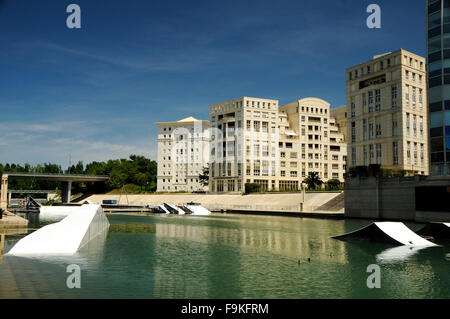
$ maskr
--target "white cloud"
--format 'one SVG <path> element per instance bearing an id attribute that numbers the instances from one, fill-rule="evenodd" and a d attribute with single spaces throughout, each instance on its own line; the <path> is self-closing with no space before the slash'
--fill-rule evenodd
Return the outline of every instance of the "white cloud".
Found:
<path id="1" fill-rule="evenodd" d="M 142 155 L 155 160 L 157 155 L 156 136 L 147 135 L 131 138 L 109 134 L 107 127 L 112 123 L 95 120 L 88 120 L 86 121 L 77 121 L 33 123 L 16 123 L 0 124 L 0 145 L 2 149 L 0 153 L 0 163 L 29 163 L 34 164 L 46 162 L 61 164 L 64 168 L 68 166 L 70 157 L 73 164 L 79 161 L 86 163 L 93 161 L 105 161 L 110 159 L 127 158 L 132 154 Z"/>

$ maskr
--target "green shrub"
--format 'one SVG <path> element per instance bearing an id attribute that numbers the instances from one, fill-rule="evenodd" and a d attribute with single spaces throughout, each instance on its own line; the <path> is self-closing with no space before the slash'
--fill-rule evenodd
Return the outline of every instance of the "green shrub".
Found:
<path id="1" fill-rule="evenodd" d="M 246 183 L 245 186 L 245 192 L 246 194 L 253 193 L 261 192 L 261 185 L 257 183 Z"/>
<path id="2" fill-rule="evenodd" d="M 329 190 L 337 190 L 341 188 L 341 184 L 340 180 L 336 179 L 330 179 L 326 184 L 326 189 Z"/>
<path id="3" fill-rule="evenodd" d="M 382 168 L 380 173 L 382 177 L 389 178 L 387 177 L 392 177 L 394 176 L 394 172 L 393 169 L 383 168 Z"/>

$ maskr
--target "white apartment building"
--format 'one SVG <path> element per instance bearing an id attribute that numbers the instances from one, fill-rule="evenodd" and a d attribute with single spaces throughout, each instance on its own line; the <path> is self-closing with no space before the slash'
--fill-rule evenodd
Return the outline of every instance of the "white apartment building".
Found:
<path id="1" fill-rule="evenodd" d="M 298 175 L 302 180 L 312 172 L 317 172 L 324 183 L 331 179 L 337 179 L 344 183 L 344 175 L 347 169 L 347 147 L 345 141 L 344 134 L 339 131 L 335 118 L 331 116 L 330 107 L 330 103 L 318 98 L 305 98 L 279 107 L 281 113 L 286 113 L 289 123 L 288 132 L 284 134 L 280 130 L 280 151 L 282 155 L 280 161 L 281 168 L 286 167 L 289 163 L 289 176 Z M 285 176 L 284 170 L 280 169 L 280 175 L 282 181 Z M 292 147 L 296 154 L 292 155 Z M 286 165 L 282 162 L 285 157 Z M 289 151 L 289 159 L 287 156 Z"/>
<path id="2" fill-rule="evenodd" d="M 277 160 L 279 155 L 277 151 L 279 137 L 277 133 L 278 125 L 278 101 L 274 100 L 244 97 L 216 104 L 210 106 L 211 135 L 210 170 L 210 181 L 209 186 L 210 192 L 243 192 L 245 183 L 253 182 L 272 186 L 275 181 Z"/>
<path id="3" fill-rule="evenodd" d="M 210 125 L 208 120 L 198 120 L 192 117 L 189 117 L 176 122 L 164 122 L 156 123 L 158 127 L 158 159 L 157 192 L 179 192 L 183 191 L 190 192 L 208 189 L 204 187 L 199 183 L 199 176 L 202 172 L 203 167 L 208 166 L 209 160 Z"/>
<path id="4" fill-rule="evenodd" d="M 298 190 L 305 177 L 311 172 L 318 172 L 324 183 L 330 179 L 338 179 L 343 182 L 346 169 L 346 146 L 343 135 L 339 132 L 334 118 L 330 117 L 330 104 L 320 99 L 314 98 L 304 99 L 279 107 L 277 100 L 243 97 L 210 106 L 211 134 L 210 171 L 210 192 L 243 192 L 245 183 L 257 183 L 261 185 L 263 190 Z"/>

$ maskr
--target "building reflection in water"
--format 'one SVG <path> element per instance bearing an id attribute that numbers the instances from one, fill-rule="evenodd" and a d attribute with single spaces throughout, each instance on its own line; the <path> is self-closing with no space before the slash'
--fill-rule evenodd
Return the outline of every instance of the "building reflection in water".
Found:
<path id="1" fill-rule="evenodd" d="M 237 295 L 230 295 L 230 291 L 244 296 L 255 288 L 248 287 L 265 278 L 272 281 L 266 285 L 283 286 L 281 282 L 277 285 L 276 280 L 287 280 L 286 275 L 290 270 L 298 271 L 297 260 L 311 258 L 316 266 L 325 265 L 322 271 L 327 271 L 337 265 L 345 265 L 347 261 L 346 243 L 329 238 L 335 233 L 343 233 L 345 229 L 343 223 L 335 221 L 264 216 L 227 216 L 219 217 L 215 216 L 189 221 L 187 216 L 182 223 L 175 217 L 156 223 L 156 238 L 162 243 L 173 240 L 177 243 L 191 242 L 192 247 L 197 247 L 204 254 L 195 256 L 197 250 L 180 251 L 173 265 L 159 263 L 154 269 L 154 297 L 180 294 L 179 297 L 188 296 L 212 296 L 220 298 L 232 297 Z M 186 279 L 178 265 L 180 259 L 185 258 L 185 265 L 191 272 L 195 267 L 201 278 Z M 266 261 L 270 263 L 269 268 L 257 268 Z M 305 278 L 304 284 L 322 284 L 320 283 L 311 283 L 309 278 Z M 172 271 L 179 268 L 180 272 Z"/>
<path id="2" fill-rule="evenodd" d="M 239 225 L 235 227 L 209 227 L 204 223 L 200 225 L 192 224 L 193 225 L 170 223 L 158 223 L 156 229 L 156 237 L 180 238 L 200 242 L 206 244 L 218 244 L 248 248 L 264 249 L 272 253 L 294 258 L 306 258 L 310 257 L 319 260 L 328 261 L 331 253 L 335 257 L 333 261 L 344 264 L 348 262 L 345 243 L 330 238 L 321 234 L 314 236 L 314 231 L 321 231 L 314 227 L 314 220 L 309 221 L 312 227 L 303 225 L 302 229 L 297 229 L 292 225 L 286 225 L 286 223 L 296 223 L 295 218 L 278 221 L 267 216 L 265 221 L 257 220 L 252 222 L 238 220 Z M 333 227 L 337 233 L 344 231 L 343 224 L 341 227 L 334 221 Z M 322 219 L 319 223 L 325 223 Z"/>

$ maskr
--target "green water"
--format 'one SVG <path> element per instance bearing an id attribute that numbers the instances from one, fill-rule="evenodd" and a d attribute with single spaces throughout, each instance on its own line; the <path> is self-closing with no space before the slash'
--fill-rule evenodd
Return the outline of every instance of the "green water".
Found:
<path id="1" fill-rule="evenodd" d="M 450 298 L 450 261 L 444 257 L 450 252 L 450 243 L 417 251 L 396 252 L 391 245 L 363 242 L 342 242 L 329 238 L 335 235 L 345 233 L 367 225 L 370 221 L 323 220 L 302 218 L 219 214 L 206 217 L 182 216 L 140 216 L 112 215 L 108 216 L 112 226 L 109 233 L 93 242 L 76 256 L 56 258 L 27 258 L 8 256 L 0 257 L 0 298 Z M 69 289 L 66 284 L 67 276 L 66 267 L 74 263 L 81 267 L 81 289 Z M 381 289 L 368 289 L 366 282 L 369 275 L 366 271 L 369 264 L 378 264 L 381 269 Z M 23 235 L 7 235 L 5 251 L 9 250 Z M 413 230 L 421 225 L 409 224 Z M 305 261 L 299 265 L 298 259 Z"/>

